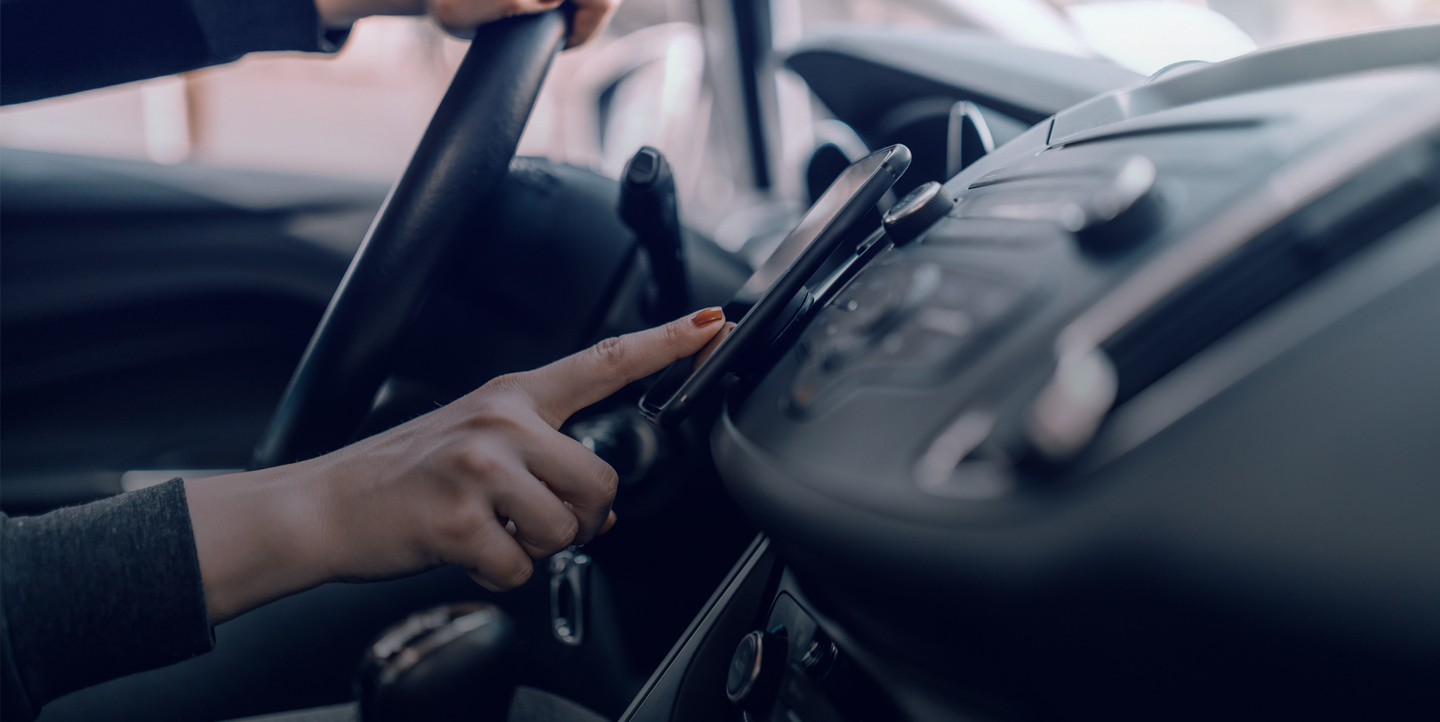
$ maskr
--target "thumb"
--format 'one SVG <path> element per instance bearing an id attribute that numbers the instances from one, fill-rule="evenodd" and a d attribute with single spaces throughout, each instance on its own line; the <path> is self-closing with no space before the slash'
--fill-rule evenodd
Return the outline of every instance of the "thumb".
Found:
<path id="1" fill-rule="evenodd" d="M 720 307 L 711 307 L 652 329 L 604 340 L 594 346 L 548 365 L 521 375 L 523 386 L 529 390 L 540 414 L 551 426 L 558 429 L 570 415 L 607 397 L 634 381 L 659 371 L 676 361 L 696 353 L 720 330 L 724 316 Z"/>

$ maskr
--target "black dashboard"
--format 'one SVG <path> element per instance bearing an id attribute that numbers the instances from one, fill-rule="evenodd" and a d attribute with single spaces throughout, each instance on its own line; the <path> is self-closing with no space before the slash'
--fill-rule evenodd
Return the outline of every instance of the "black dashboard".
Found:
<path id="1" fill-rule="evenodd" d="M 881 253 L 777 352 L 774 365 L 731 389 L 712 432 L 712 452 L 727 488 L 764 532 L 623 719 L 1041 719 L 1102 717 L 1434 717 L 1440 700 L 1440 232 L 1440 26 L 1425 26 L 1282 48 L 1216 64 L 1185 64 L 1056 113 L 943 184 L 955 207 L 916 242 Z M 726 670 L 733 702 L 736 676 L 752 674 L 765 699 L 726 706 Z M 760 646 L 781 647 L 779 671 L 761 672 Z"/>

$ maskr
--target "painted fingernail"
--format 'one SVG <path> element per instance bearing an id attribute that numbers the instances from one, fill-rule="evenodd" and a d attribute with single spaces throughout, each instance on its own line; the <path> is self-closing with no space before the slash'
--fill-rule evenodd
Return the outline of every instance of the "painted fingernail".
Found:
<path id="1" fill-rule="evenodd" d="M 701 328 L 723 320 L 724 316 L 723 310 L 719 307 L 710 307 L 702 310 L 694 314 L 691 318 L 693 325 L 698 328 Z"/>

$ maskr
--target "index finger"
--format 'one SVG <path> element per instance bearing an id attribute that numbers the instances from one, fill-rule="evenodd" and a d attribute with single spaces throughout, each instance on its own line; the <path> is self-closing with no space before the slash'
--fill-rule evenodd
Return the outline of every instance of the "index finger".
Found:
<path id="1" fill-rule="evenodd" d="M 676 361 L 698 352 L 722 326 L 723 312 L 719 307 L 711 307 L 652 329 L 604 340 L 590 348 L 535 370 L 519 375 L 536 403 L 539 414 L 553 427 L 558 429 L 570 415 L 607 397 L 634 381 L 659 371 Z"/>

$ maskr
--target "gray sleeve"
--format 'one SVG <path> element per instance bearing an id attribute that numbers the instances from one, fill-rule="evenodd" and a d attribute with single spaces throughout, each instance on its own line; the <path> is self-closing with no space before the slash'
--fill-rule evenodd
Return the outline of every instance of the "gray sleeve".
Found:
<path id="1" fill-rule="evenodd" d="M 348 31 L 325 31 L 319 20 L 314 0 L 188 0 L 203 32 L 212 58 L 224 62 L 250 52 L 267 51 L 285 51 L 334 52 L 343 43 Z"/>
<path id="2" fill-rule="evenodd" d="M 0 696 L 0 713 L 6 719 L 32 719 L 45 703 L 68 692 L 113 678 L 178 662 L 211 650 L 213 641 L 183 483 L 178 479 L 165 484 L 36 517 L 0 518 L 0 643 L 3 647 L 3 692 Z"/>
<path id="3" fill-rule="evenodd" d="M 246 53 L 260 51 L 293 51 L 332 52 L 342 44 L 348 31 L 325 31 L 312 0 L 0 0 L 0 104 L 19 103 L 142 79 L 183 72 L 236 59 Z"/>

